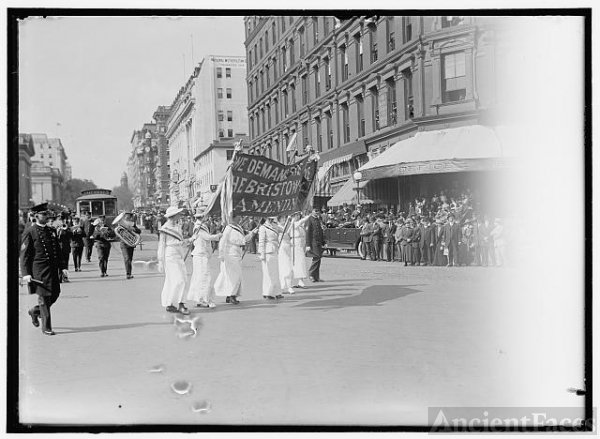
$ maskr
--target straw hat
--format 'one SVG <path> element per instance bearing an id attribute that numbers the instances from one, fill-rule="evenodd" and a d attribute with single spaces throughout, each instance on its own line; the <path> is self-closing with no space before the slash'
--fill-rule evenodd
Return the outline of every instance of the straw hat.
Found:
<path id="1" fill-rule="evenodd" d="M 165 215 L 166 218 L 170 218 L 184 211 L 184 209 L 183 208 L 179 208 L 174 206 L 169 206 L 171 207 L 167 208 Z"/>

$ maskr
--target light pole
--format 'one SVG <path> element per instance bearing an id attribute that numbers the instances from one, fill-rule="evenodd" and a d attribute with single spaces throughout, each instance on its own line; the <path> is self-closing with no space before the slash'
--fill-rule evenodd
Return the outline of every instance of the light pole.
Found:
<path id="1" fill-rule="evenodd" d="M 360 182 L 362 179 L 362 174 L 360 171 L 356 171 L 353 175 L 355 181 L 356 181 L 357 201 L 357 206 L 361 205 L 360 204 Z"/>

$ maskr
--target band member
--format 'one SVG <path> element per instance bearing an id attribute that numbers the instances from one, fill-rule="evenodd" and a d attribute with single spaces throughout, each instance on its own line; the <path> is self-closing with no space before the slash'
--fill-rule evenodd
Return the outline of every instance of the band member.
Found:
<path id="1" fill-rule="evenodd" d="M 29 294 L 37 294 L 39 303 L 28 311 L 34 326 L 39 327 L 39 319 L 41 316 L 43 334 L 51 336 L 55 334 L 52 327 L 50 308 L 56 301 L 60 294 L 60 288 L 59 271 L 67 275 L 66 262 L 63 258 L 55 231 L 47 226 L 48 215 L 47 202 L 32 208 L 36 216 L 36 224 L 30 227 L 24 231 L 21 247 L 21 269 L 23 276 L 23 281 L 29 285 Z"/>
<path id="2" fill-rule="evenodd" d="M 284 298 L 280 293 L 281 287 L 279 276 L 279 262 L 278 258 L 279 246 L 279 235 L 283 232 L 283 228 L 276 223 L 277 217 L 269 217 L 265 223 L 261 225 L 258 232 L 259 236 L 258 252 L 260 256 L 262 271 L 262 296 L 267 299 Z"/>
<path id="3" fill-rule="evenodd" d="M 282 230 L 279 236 L 278 263 L 279 279 L 282 292 L 286 292 L 293 295 L 295 292 L 292 287 L 293 283 L 293 277 L 292 244 L 292 235 L 291 218 L 280 215 L 277 218 L 277 225 L 281 227 Z"/>
<path id="4" fill-rule="evenodd" d="M 103 214 L 95 220 L 93 224 L 95 228 L 92 236 L 94 240 L 99 261 L 99 265 L 101 273 L 101 277 L 105 277 L 108 276 L 107 271 L 108 264 L 111 248 L 111 240 L 116 236 L 113 230 L 105 224 L 105 218 Z"/>
<path id="5" fill-rule="evenodd" d="M 220 272 L 215 282 L 214 288 L 216 296 L 226 297 L 226 303 L 239 304 L 238 298 L 242 293 L 242 269 L 241 264 L 243 253 L 242 249 L 252 237 L 253 233 L 246 234 L 238 222 L 240 218 L 234 214 L 231 222 L 224 228 L 222 237 L 218 245 L 219 253 L 219 257 L 221 261 L 220 268 Z"/>
<path id="6" fill-rule="evenodd" d="M 86 261 L 91 263 L 91 257 L 93 246 L 93 240 L 92 236 L 94 231 L 94 227 L 91 221 L 91 215 L 89 211 L 85 211 L 82 219 L 81 220 L 81 225 L 84 231 L 83 243 L 84 243 L 85 250 L 84 252 Z"/>
<path id="7" fill-rule="evenodd" d="M 56 231 L 63 259 L 65 260 L 67 265 L 66 269 L 68 270 L 68 262 L 70 258 L 71 250 L 71 239 L 72 233 L 67 222 L 67 217 L 63 212 L 60 219 L 55 222 Z M 59 277 L 61 282 L 69 282 L 69 278 L 61 273 L 60 272 Z"/>
<path id="8" fill-rule="evenodd" d="M 323 281 L 320 276 L 320 267 L 323 250 L 323 246 L 325 243 L 322 224 L 319 217 L 319 210 L 314 207 L 308 221 L 307 220 L 306 241 L 306 248 L 307 256 L 312 256 L 312 262 L 309 271 L 309 279 L 314 282 L 321 282 Z"/>
<path id="9" fill-rule="evenodd" d="M 134 276 L 132 274 L 132 260 L 135 248 L 135 246 L 132 246 L 130 241 L 121 239 L 120 246 L 122 252 L 126 273 L 126 278 L 131 280 Z M 119 215 L 112 224 L 118 223 L 119 224 L 130 232 L 136 235 L 140 235 L 141 231 L 134 222 L 132 212 L 123 212 L 122 220 Z"/>
<path id="10" fill-rule="evenodd" d="M 306 288 L 304 280 L 308 278 L 308 273 L 305 254 L 306 242 L 306 224 L 311 216 L 303 218 L 301 212 L 297 212 L 293 215 L 293 219 L 291 225 L 292 251 L 293 279 L 293 287 L 298 288 Z"/>
<path id="11" fill-rule="evenodd" d="M 224 235 L 221 233 L 211 234 L 209 229 L 208 222 L 200 212 L 194 215 L 198 220 L 196 222 L 198 225 L 194 230 L 191 240 L 194 246 L 191 254 L 193 258 L 193 271 L 187 298 L 196 302 L 198 307 L 207 308 L 215 308 L 214 297 L 214 288 L 211 275 L 210 262 L 213 252 L 211 243 L 219 240 Z"/>
<path id="12" fill-rule="evenodd" d="M 81 264 L 82 256 L 84 248 L 84 240 L 85 232 L 82 226 L 81 226 L 79 217 L 73 217 L 73 225 L 70 229 L 71 235 L 71 240 L 70 244 L 71 248 L 71 254 L 73 255 L 74 271 L 79 273 L 81 270 Z"/>
<path id="13" fill-rule="evenodd" d="M 187 315 L 189 312 L 183 303 L 184 295 L 187 285 L 187 272 L 184 259 L 185 254 L 187 250 L 188 241 L 184 239 L 181 231 L 181 227 L 178 223 L 184 209 L 172 206 L 167 209 L 165 216 L 167 220 L 164 225 L 160 227 L 159 243 L 157 252 L 158 266 L 158 270 L 165 273 L 165 279 L 161 295 L 161 305 L 165 307 L 167 312 L 177 312 Z"/>

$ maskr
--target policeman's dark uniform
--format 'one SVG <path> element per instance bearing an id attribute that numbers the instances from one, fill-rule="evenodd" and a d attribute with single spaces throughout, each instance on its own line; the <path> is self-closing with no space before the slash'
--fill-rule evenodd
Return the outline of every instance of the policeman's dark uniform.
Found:
<path id="1" fill-rule="evenodd" d="M 29 285 L 29 293 L 38 295 L 38 305 L 32 308 L 28 312 L 32 319 L 34 326 L 39 326 L 38 318 L 42 318 L 42 331 L 53 334 L 51 319 L 50 308 L 56 301 L 61 293 L 60 285 L 59 272 L 67 267 L 66 263 L 61 252 L 55 229 L 51 227 L 35 224 L 24 231 L 21 249 L 21 268 L 23 277 L 29 275 L 34 279 L 43 283 L 32 282 Z"/>

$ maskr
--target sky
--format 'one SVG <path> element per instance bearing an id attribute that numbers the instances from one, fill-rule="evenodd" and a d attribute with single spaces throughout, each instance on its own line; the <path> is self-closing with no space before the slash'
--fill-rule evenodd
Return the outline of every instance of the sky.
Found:
<path id="1" fill-rule="evenodd" d="M 158 105 L 170 105 L 197 65 L 205 55 L 245 55 L 243 18 L 239 16 L 196 17 L 68 17 L 45 18 L 33 17 L 19 23 L 19 133 L 45 133 L 51 138 L 60 138 L 75 178 L 92 180 L 98 187 L 109 188 L 119 185 L 131 148 L 131 139 L 133 132 L 152 120 L 152 116 Z"/>

